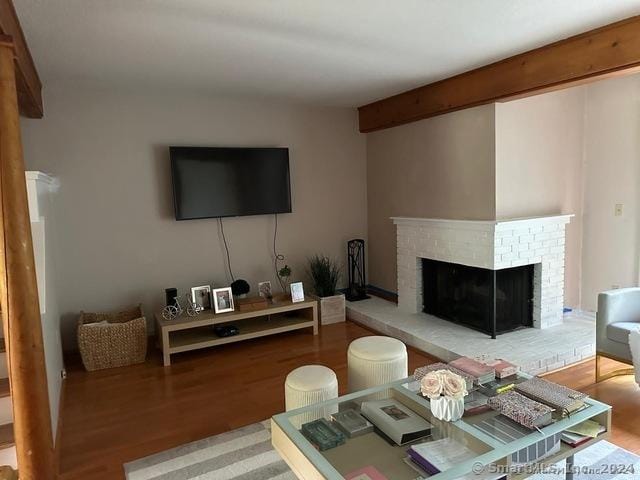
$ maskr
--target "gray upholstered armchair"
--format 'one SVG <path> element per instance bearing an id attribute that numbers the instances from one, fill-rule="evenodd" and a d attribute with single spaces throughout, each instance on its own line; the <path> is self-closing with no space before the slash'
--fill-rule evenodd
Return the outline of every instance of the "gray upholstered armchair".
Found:
<path id="1" fill-rule="evenodd" d="M 607 291 L 599 294 L 598 299 L 598 308 L 596 320 L 596 382 L 619 375 L 633 374 L 633 368 L 619 369 L 604 375 L 600 375 L 600 357 L 604 357 L 632 365 L 633 364 L 629 344 L 629 332 L 640 328 L 640 288 L 633 287 Z"/>

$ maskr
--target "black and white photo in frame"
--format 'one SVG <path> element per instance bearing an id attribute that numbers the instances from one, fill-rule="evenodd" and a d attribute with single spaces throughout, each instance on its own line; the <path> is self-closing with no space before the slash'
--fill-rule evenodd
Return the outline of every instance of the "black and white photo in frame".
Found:
<path id="1" fill-rule="evenodd" d="M 272 293 L 271 282 L 269 281 L 266 281 L 258 283 L 258 290 L 259 296 L 265 298 L 269 299 L 272 298 Z"/>
<path id="2" fill-rule="evenodd" d="M 293 303 L 301 302 L 305 300 L 304 291 L 302 282 L 290 283 L 291 299 Z"/>
<path id="3" fill-rule="evenodd" d="M 211 301 L 211 285 L 202 285 L 204 286 L 191 287 L 191 299 L 193 304 L 195 304 L 196 310 L 199 312 L 204 310 L 208 310 L 212 308 Z"/>
<path id="4" fill-rule="evenodd" d="M 213 297 L 215 313 L 221 313 L 230 312 L 234 311 L 234 307 L 232 291 L 231 287 L 224 287 L 226 288 L 213 289 Z"/>

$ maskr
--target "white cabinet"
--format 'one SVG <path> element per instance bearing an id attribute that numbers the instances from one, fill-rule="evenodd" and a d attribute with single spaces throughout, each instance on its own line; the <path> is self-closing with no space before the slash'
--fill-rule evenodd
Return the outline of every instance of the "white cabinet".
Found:
<path id="1" fill-rule="evenodd" d="M 56 236 L 55 228 L 56 224 L 53 215 L 54 194 L 58 189 L 58 182 L 53 178 L 39 171 L 27 171 L 26 176 L 27 192 L 31 225 L 36 273 L 42 324 L 42 329 L 47 377 L 54 438 L 57 426 L 62 377 L 64 371 L 60 333 L 60 321 L 56 290 L 60 288 L 55 281 L 56 260 L 54 255 Z"/>
<path id="2" fill-rule="evenodd" d="M 48 200 L 47 196 L 56 188 L 56 181 L 51 177 L 41 172 L 35 171 L 26 171 L 26 180 L 29 209 L 31 224 L 35 263 L 39 297 L 40 309 L 42 314 L 46 313 L 46 252 L 46 240 L 45 219 L 44 215 L 45 205 Z"/>

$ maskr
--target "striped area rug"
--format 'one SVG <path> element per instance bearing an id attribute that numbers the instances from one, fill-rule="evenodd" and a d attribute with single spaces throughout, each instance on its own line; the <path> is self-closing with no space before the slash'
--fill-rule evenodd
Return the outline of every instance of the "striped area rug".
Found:
<path id="1" fill-rule="evenodd" d="M 271 446 L 270 421 L 265 421 L 188 444 L 129 463 L 124 466 L 127 480 L 296 480 L 296 477 Z M 609 442 L 603 441 L 575 455 L 575 464 L 579 467 L 588 467 L 592 473 L 577 473 L 573 480 L 632 480 L 640 478 L 640 457 Z M 633 474 L 614 474 L 605 472 L 612 466 L 633 465 Z M 557 480 L 564 479 L 564 473 L 534 475 L 531 480 Z M 558 472 L 564 465 L 563 461 L 558 467 Z"/>
<path id="2" fill-rule="evenodd" d="M 575 456 L 574 480 L 636 480 L 640 478 L 640 457 L 607 441 L 601 441 L 586 449 L 578 452 Z M 548 473 L 531 476 L 529 480 L 565 480 L 566 476 L 564 471 L 565 461 L 556 464 L 556 473 Z"/>
<path id="3" fill-rule="evenodd" d="M 271 445 L 270 421 L 264 421 L 235 430 L 194 442 L 125 464 L 124 467 L 127 480 L 254 480 L 296 480 L 297 478 Z"/>

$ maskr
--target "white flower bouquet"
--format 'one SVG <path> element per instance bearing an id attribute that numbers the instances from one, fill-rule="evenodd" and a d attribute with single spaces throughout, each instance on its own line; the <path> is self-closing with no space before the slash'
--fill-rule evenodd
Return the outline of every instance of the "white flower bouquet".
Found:
<path id="1" fill-rule="evenodd" d="M 460 376 L 448 370 L 443 369 L 430 372 L 423 377 L 421 381 L 421 393 L 430 399 L 434 400 L 442 396 L 457 399 L 462 399 L 467 393 L 465 380 Z"/>

